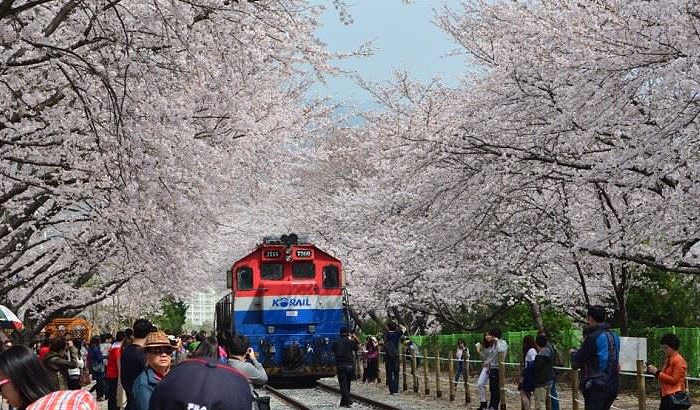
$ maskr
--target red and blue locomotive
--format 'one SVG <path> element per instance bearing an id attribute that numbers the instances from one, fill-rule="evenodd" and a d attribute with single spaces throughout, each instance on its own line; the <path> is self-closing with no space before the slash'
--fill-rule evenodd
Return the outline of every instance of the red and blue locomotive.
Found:
<path id="1" fill-rule="evenodd" d="M 349 318 L 342 263 L 336 258 L 318 248 L 305 238 L 291 234 L 278 237 L 267 236 L 251 253 L 234 263 L 227 275 L 227 283 L 232 292 L 217 303 L 216 314 L 217 332 L 229 330 L 236 334 L 246 335 L 270 378 L 317 378 L 333 376 L 335 372 L 332 345 L 341 327 L 348 326 Z"/>

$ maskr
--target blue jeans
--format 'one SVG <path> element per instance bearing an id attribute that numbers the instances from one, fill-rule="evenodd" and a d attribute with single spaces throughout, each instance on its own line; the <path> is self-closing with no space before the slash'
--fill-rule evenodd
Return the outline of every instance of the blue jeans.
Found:
<path id="1" fill-rule="evenodd" d="M 555 378 L 551 386 L 550 394 L 551 396 L 551 410 L 560 410 L 558 398 L 558 395 L 556 382 L 556 378 Z"/>
<path id="2" fill-rule="evenodd" d="M 459 381 L 459 379 L 462 374 L 463 370 L 463 366 L 464 362 L 462 361 L 458 361 L 458 366 L 456 372 L 455 379 L 455 383 Z"/>

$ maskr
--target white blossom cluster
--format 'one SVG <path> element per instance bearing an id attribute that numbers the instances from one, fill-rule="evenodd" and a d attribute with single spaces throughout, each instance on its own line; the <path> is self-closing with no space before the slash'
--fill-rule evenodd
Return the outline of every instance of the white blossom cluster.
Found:
<path id="1" fill-rule="evenodd" d="M 316 159 L 324 165 L 315 172 L 327 189 L 315 192 L 327 196 L 317 208 L 317 224 L 328 241 L 343 247 L 358 304 L 369 309 L 401 307 L 408 312 L 424 312 L 464 328 L 464 313 L 490 306 L 494 308 L 524 301 L 537 310 L 544 301 L 574 315 L 602 298 L 613 298 L 624 315 L 624 297 L 639 270 L 649 266 L 683 274 L 700 275 L 700 222 L 697 215 L 700 202 L 700 35 L 700 5 L 694 1 L 565 1 L 529 2 L 464 0 L 460 9 L 443 9 L 436 18 L 440 27 L 456 41 L 467 60 L 461 85 L 450 88 L 438 80 L 428 83 L 413 81 L 408 73 L 398 73 L 392 85 L 366 85 L 386 111 L 367 115 L 367 125 L 356 130 L 339 130 L 336 137 L 324 140 Z"/>
<path id="2" fill-rule="evenodd" d="M 328 62 L 345 56 L 366 54 L 365 49 L 343 55 L 329 53 L 315 36 L 320 8 L 301 0 L 232 1 L 149 1 L 93 0 L 81 2 L 4 0 L 0 2 L 0 299 L 23 318 L 30 333 L 39 330 L 52 317 L 74 314 L 115 294 L 134 302 L 132 312 L 147 311 L 165 293 L 178 295 L 214 280 L 223 282 L 222 259 L 209 257 L 227 252 L 229 258 L 247 245 L 239 239 L 221 244 L 220 227 L 232 223 L 247 232 L 265 230 L 254 225 L 274 216 L 257 205 L 285 184 L 270 182 L 283 175 L 291 147 L 318 123 L 323 123 L 333 109 L 306 98 L 306 88 L 325 74 L 337 72 Z"/>

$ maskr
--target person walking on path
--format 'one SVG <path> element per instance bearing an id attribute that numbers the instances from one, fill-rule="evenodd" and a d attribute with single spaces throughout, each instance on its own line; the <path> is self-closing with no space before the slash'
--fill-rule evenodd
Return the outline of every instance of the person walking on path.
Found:
<path id="1" fill-rule="evenodd" d="M 508 346 L 504 340 L 501 340 L 502 334 L 501 330 L 498 328 L 493 328 L 486 333 L 486 340 L 493 344 L 484 351 L 484 362 L 485 366 L 488 366 L 488 373 L 490 397 L 488 409 L 498 410 L 500 402 L 500 390 L 499 367 L 499 356 L 501 353 L 506 354 Z"/>
<path id="2" fill-rule="evenodd" d="M 150 333 L 152 326 L 151 322 L 142 318 L 135 321 L 133 327 L 133 338 L 132 343 L 123 348 L 120 360 L 120 379 L 125 392 L 127 401 L 125 410 L 133 410 L 132 406 L 133 402 L 132 388 L 135 380 L 145 369 L 146 358 L 144 348 L 147 335 Z"/>
<path id="3" fill-rule="evenodd" d="M 488 381 L 489 365 L 486 360 L 486 353 L 495 343 L 492 339 L 488 338 L 486 333 L 481 342 L 477 342 L 475 346 L 477 352 L 480 356 L 482 361 L 482 368 L 477 379 L 477 386 L 480 402 L 479 410 L 482 410 L 486 409 L 488 404 L 486 396 L 486 385 Z"/>
<path id="4" fill-rule="evenodd" d="M 377 381 L 378 375 L 378 367 L 379 363 L 378 354 L 378 343 L 376 338 L 373 336 L 367 339 L 367 343 L 365 345 L 365 356 L 367 364 L 365 371 L 363 375 L 363 382 L 368 382 L 373 383 Z"/>
<path id="5" fill-rule="evenodd" d="M 48 374 L 37 355 L 25 346 L 18 345 L 9 348 L 0 354 L 0 391 L 3 398 L 15 409 L 22 410 L 35 401 L 54 390 Z"/>
<path id="6" fill-rule="evenodd" d="M 172 359 L 171 355 L 174 349 L 165 333 L 161 331 L 149 333 L 145 340 L 144 347 L 147 363 L 147 367 L 135 380 L 132 387 L 133 404 L 132 410 L 148 410 L 151 396 L 155 387 L 168 373 L 170 369 Z"/>
<path id="7" fill-rule="evenodd" d="M 106 368 L 107 364 L 108 356 L 109 350 L 110 350 L 114 340 L 112 335 L 108 333 L 106 333 L 100 336 L 100 349 L 102 353 L 104 360 L 104 365 Z"/>
<path id="8" fill-rule="evenodd" d="M 126 334 L 122 331 L 118 331 L 116 334 L 116 341 L 111 345 L 107 355 L 107 362 L 105 376 L 106 392 L 108 404 L 108 410 L 118 410 L 117 403 L 117 395 L 119 371 L 118 364 L 121 354 L 121 345 Z"/>
<path id="9" fill-rule="evenodd" d="M 228 347 L 229 355 L 228 364 L 242 373 L 247 377 L 251 385 L 251 392 L 254 386 L 262 386 L 268 381 L 268 377 L 264 368 L 261 363 L 257 360 L 254 350 L 250 348 L 248 339 L 241 335 L 236 335 L 228 341 Z"/>
<path id="10" fill-rule="evenodd" d="M 610 330 L 610 326 L 605 322 L 606 314 L 603 306 L 590 306 L 587 312 L 587 319 L 590 326 L 587 331 L 586 336 L 579 350 L 572 350 L 571 355 L 573 369 L 581 369 L 580 388 L 584 398 L 585 410 L 609 410 L 617 395 L 619 387 L 619 360 L 620 338 Z"/>
<path id="11" fill-rule="evenodd" d="M 455 358 L 457 362 L 457 368 L 454 381 L 456 385 L 459 380 L 460 376 L 462 376 L 465 364 L 465 361 L 469 361 L 469 352 L 465 345 L 464 340 L 459 340 L 457 344 Z"/>
<path id="12" fill-rule="evenodd" d="M 75 348 L 67 351 L 69 361 L 73 360 L 71 356 L 74 352 L 76 355 L 76 359 L 78 366 L 74 368 L 70 368 L 67 370 L 68 374 L 68 389 L 72 390 L 76 390 L 81 388 L 80 382 L 80 378 L 83 367 L 84 368 L 85 364 L 81 356 L 79 346 L 81 342 L 79 338 L 73 341 Z"/>
<path id="13" fill-rule="evenodd" d="M 678 352 L 680 345 L 680 340 L 675 334 L 666 334 L 661 338 L 660 342 L 665 355 L 665 360 L 663 370 L 659 369 L 652 365 L 647 366 L 647 372 L 653 374 L 658 379 L 661 390 L 661 400 L 659 410 L 679 410 L 681 407 L 674 406 L 671 396 L 679 392 L 687 392 L 686 378 L 687 364 L 684 358 Z"/>
<path id="14" fill-rule="evenodd" d="M 386 377 L 389 388 L 390 395 L 397 394 L 399 389 L 399 344 L 406 329 L 403 325 L 397 325 L 395 322 L 391 321 L 387 324 L 388 332 L 384 334 L 384 346 Z"/>
<path id="15" fill-rule="evenodd" d="M 545 335 L 539 334 L 535 340 L 538 352 L 535 359 L 534 364 L 535 387 L 534 394 L 535 410 L 546 410 L 546 403 L 555 375 L 554 371 L 552 354 L 549 353 L 547 346 L 548 341 Z"/>
<path id="16" fill-rule="evenodd" d="M 77 350 L 70 339 L 68 341 L 62 336 L 58 336 L 51 341 L 49 353 L 45 357 L 44 364 L 48 372 L 49 378 L 54 390 L 68 390 L 68 369 L 77 368 L 78 364 L 77 358 L 78 354 Z M 69 349 L 71 353 L 67 353 Z"/>
<path id="17" fill-rule="evenodd" d="M 356 336 L 350 336 L 347 326 L 340 329 L 340 337 L 334 341 L 333 348 L 338 379 L 341 396 L 340 407 L 350 407 L 352 403 L 350 396 L 350 388 L 354 370 L 354 353 L 358 351 L 359 342 Z"/>
<path id="18" fill-rule="evenodd" d="M 97 401 L 103 401 L 106 397 L 104 376 L 105 372 L 104 357 L 102 353 L 102 349 L 100 343 L 100 336 L 93 336 L 90 341 L 90 345 L 88 349 L 88 360 L 90 372 L 96 383 L 90 390 L 89 392 L 96 391 Z"/>
<path id="19" fill-rule="evenodd" d="M 520 392 L 522 410 L 530 410 L 533 398 L 532 395 L 535 389 L 535 381 L 534 364 L 537 354 L 537 345 L 534 338 L 530 335 L 526 335 L 523 339 L 522 360 L 522 373 L 518 385 L 518 389 Z"/>
<path id="20" fill-rule="evenodd" d="M 130 327 L 124 330 L 125 336 L 121 346 L 120 359 L 117 361 L 118 373 L 119 374 L 117 384 L 117 408 L 121 410 L 126 408 L 127 401 L 127 397 L 126 392 L 122 384 L 121 379 L 122 375 L 121 364 L 121 356 L 128 345 L 129 346 L 133 341 L 133 331 Z"/>
<path id="21" fill-rule="evenodd" d="M 555 347 L 547 337 L 547 344 L 546 349 L 543 349 L 542 353 L 551 357 L 554 367 L 563 365 L 560 355 Z M 549 394 L 551 406 L 550 410 L 560 410 L 557 388 L 556 369 L 554 372 L 554 378 L 552 382 Z M 546 333 L 541 333 L 546 337 Z"/>

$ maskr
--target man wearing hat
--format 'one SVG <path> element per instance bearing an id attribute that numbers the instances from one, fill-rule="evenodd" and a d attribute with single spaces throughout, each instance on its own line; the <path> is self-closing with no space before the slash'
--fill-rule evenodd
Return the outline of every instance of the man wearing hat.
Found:
<path id="1" fill-rule="evenodd" d="M 164 380 L 156 385 L 152 395 L 149 410 L 251 410 L 253 399 L 247 378 L 238 370 L 223 364 L 215 358 L 197 358 L 184 361 L 173 369 Z"/>
<path id="2" fill-rule="evenodd" d="M 350 407 L 352 403 L 350 396 L 350 388 L 351 382 L 354 372 L 354 352 L 358 351 L 359 341 L 355 335 L 350 336 L 347 326 L 340 329 L 340 337 L 334 341 L 333 348 L 339 385 L 341 392 L 341 398 L 340 407 Z"/>
<path id="3" fill-rule="evenodd" d="M 147 366 L 143 372 L 137 377 L 132 388 L 132 392 L 134 399 L 134 403 L 133 410 L 148 410 L 152 393 L 155 387 L 169 371 L 172 359 L 171 354 L 174 349 L 165 333 L 161 331 L 149 333 L 146 338 L 144 347 L 146 356 Z"/>

